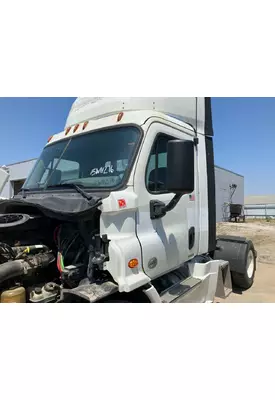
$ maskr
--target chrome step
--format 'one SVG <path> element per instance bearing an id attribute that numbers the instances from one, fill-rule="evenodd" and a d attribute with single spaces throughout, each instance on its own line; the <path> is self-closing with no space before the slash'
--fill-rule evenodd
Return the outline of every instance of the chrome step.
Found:
<path id="1" fill-rule="evenodd" d="M 174 285 L 165 291 L 160 295 L 162 303 L 185 302 L 199 302 L 194 300 L 197 298 L 198 300 L 197 296 L 192 297 L 194 296 L 189 297 L 195 290 L 195 289 L 199 287 L 202 282 L 200 279 L 190 277 L 185 280 Z"/>

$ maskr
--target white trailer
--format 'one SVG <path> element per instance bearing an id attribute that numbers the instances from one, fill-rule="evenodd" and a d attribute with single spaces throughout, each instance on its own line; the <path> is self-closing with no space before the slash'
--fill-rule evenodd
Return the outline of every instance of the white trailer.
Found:
<path id="1" fill-rule="evenodd" d="M 256 252 L 252 243 L 244 238 L 216 238 L 215 183 L 211 103 L 209 98 L 83 98 L 75 102 L 68 116 L 64 131 L 50 137 L 47 144 L 18 196 L 12 200 L 0 203 L 0 211 L 18 217 L 18 226 L 8 232 L 0 221 L 0 229 L 7 238 L 17 260 L 8 260 L 5 264 L 5 273 L 0 274 L 0 285 L 11 279 L 9 265 L 19 286 L 29 294 L 24 297 L 25 301 L 38 302 L 54 301 L 63 302 L 81 301 L 93 302 L 213 302 L 216 297 L 226 297 L 232 290 L 231 279 L 245 290 L 253 284 L 256 267 Z M 53 256 L 57 261 L 58 278 L 52 273 L 53 283 L 48 281 L 36 282 L 40 270 L 45 270 L 47 258 L 49 272 L 54 264 Z M 22 274 L 29 273 L 35 264 L 36 278 L 28 284 L 21 279 Z M 20 243 L 20 251 L 11 244 L 14 238 Z M 29 223 L 32 227 L 32 234 L 28 228 Z"/>

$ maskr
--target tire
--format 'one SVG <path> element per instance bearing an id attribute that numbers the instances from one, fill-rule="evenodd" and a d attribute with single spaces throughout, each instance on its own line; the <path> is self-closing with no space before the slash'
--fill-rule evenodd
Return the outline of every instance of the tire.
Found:
<path id="1" fill-rule="evenodd" d="M 238 287 L 242 289 L 246 290 L 252 287 L 254 281 L 256 270 L 256 254 L 254 249 L 252 245 L 250 244 L 248 248 L 248 250 L 246 260 L 246 267 L 243 273 L 236 272 L 232 271 L 231 273 L 232 279 L 233 284 Z"/>

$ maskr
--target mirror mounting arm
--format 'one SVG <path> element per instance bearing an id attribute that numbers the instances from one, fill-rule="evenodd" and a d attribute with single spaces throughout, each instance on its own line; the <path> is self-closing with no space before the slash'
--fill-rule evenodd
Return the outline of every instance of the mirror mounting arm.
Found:
<path id="1" fill-rule="evenodd" d="M 162 202 L 156 200 L 152 200 L 150 203 L 150 218 L 153 220 L 163 218 L 167 213 L 168 212 L 172 211 L 177 205 L 182 197 L 183 197 L 184 193 L 179 193 L 181 194 L 176 194 L 170 202 L 166 205 Z"/>

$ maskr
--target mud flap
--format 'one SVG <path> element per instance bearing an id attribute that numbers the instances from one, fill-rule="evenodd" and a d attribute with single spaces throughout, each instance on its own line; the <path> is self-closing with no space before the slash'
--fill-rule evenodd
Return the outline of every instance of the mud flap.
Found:
<path id="1" fill-rule="evenodd" d="M 218 272 L 217 287 L 216 291 L 215 298 L 220 299 L 224 299 L 228 297 L 232 292 L 232 283 L 230 267 L 229 262 L 225 261 L 227 262 L 221 262 L 221 265 Z"/>
<path id="2" fill-rule="evenodd" d="M 254 253 L 255 257 L 257 258 L 257 253 L 252 242 L 247 239 L 242 237 L 228 236 L 218 236 L 217 239 L 217 247 L 213 259 L 216 260 L 225 260 L 229 262 L 230 266 L 230 270 L 242 274 L 245 270 L 246 272 L 247 255 L 250 247 Z"/>

